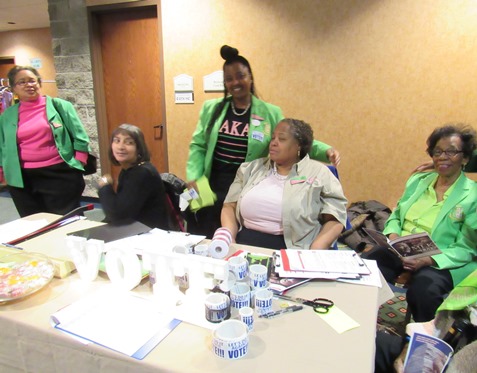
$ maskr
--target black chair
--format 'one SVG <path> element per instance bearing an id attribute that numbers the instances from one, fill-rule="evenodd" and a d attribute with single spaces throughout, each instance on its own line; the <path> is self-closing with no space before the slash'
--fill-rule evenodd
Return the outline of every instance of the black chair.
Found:
<path id="1" fill-rule="evenodd" d="M 187 230 L 187 221 L 186 214 L 181 212 L 179 204 L 180 199 L 180 195 L 186 188 L 186 183 L 181 179 L 174 174 L 170 173 L 161 173 L 160 175 L 164 184 L 166 193 L 166 203 L 168 207 L 169 217 L 169 226 L 171 230 L 186 232 Z"/>

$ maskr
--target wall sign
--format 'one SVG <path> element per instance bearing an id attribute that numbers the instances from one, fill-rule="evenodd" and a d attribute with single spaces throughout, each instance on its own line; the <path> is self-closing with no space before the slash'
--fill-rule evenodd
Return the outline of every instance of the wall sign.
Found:
<path id="1" fill-rule="evenodd" d="M 193 77 L 186 74 L 180 74 L 174 78 L 174 86 L 175 104 L 187 104 L 194 103 L 193 86 Z"/>
<path id="2" fill-rule="evenodd" d="M 39 58 L 31 58 L 30 61 L 31 68 L 32 67 L 36 69 L 42 68 L 42 60 Z"/>
<path id="3" fill-rule="evenodd" d="M 221 70 L 212 73 L 203 77 L 204 91 L 207 92 L 224 92 L 223 71 Z"/>
<path id="4" fill-rule="evenodd" d="M 193 92 L 175 92 L 175 103 L 178 104 L 187 104 L 194 103 L 194 97 Z"/>

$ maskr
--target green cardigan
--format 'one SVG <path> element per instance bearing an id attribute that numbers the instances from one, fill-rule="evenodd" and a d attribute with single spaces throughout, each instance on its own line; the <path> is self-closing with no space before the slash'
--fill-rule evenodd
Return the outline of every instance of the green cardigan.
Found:
<path id="1" fill-rule="evenodd" d="M 198 123 L 189 147 L 189 155 L 187 163 L 186 174 L 187 180 L 196 180 L 205 175 L 208 179 L 210 176 L 213 156 L 218 137 L 218 132 L 230 104 L 229 100 L 215 122 L 209 136 L 207 136 L 207 126 L 217 106 L 224 98 L 219 98 L 206 101 L 201 110 Z M 251 115 L 249 122 L 248 147 L 245 162 L 268 156 L 268 149 L 272 133 L 279 121 L 284 118 L 282 111 L 279 107 L 265 102 L 252 95 Z M 326 152 L 331 146 L 315 140 L 312 148 L 310 152 L 310 157 L 324 162 L 328 162 Z"/>
<path id="2" fill-rule="evenodd" d="M 431 256 L 437 264 L 437 268 L 450 270 L 455 286 L 477 268 L 477 184 L 461 173 L 452 191 L 445 201 L 429 234 L 443 253 Z M 387 235 L 391 233 L 401 234 L 401 229 L 407 212 L 413 204 L 425 191 L 435 178 L 436 172 L 416 173 L 408 180 L 404 193 L 399 201 L 397 206 L 386 223 L 383 233 Z"/>
<path id="3" fill-rule="evenodd" d="M 70 102 L 55 98 L 55 104 L 54 106 L 52 97 L 46 96 L 46 108 L 47 118 L 54 137 L 56 146 L 61 157 L 70 167 L 83 171 L 83 165 L 75 157 L 75 151 L 89 152 L 89 138 L 78 116 L 74 107 Z M 17 142 L 17 134 L 19 115 L 19 106 L 21 102 L 8 108 L 0 117 L 0 165 L 3 169 L 5 179 L 9 185 L 20 188 L 24 187 L 21 171 Z M 61 111 L 61 115 L 56 111 L 55 105 Z"/>

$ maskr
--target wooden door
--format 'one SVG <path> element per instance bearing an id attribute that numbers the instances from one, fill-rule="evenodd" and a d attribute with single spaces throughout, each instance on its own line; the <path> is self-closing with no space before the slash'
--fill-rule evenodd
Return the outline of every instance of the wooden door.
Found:
<path id="1" fill-rule="evenodd" d="M 0 78 L 3 79 L 3 84 L 6 85 L 7 81 L 7 74 L 10 70 L 12 68 L 15 66 L 14 59 L 14 57 L 0 57 Z"/>
<path id="2" fill-rule="evenodd" d="M 102 89 L 106 114 L 107 128 L 107 134 L 101 139 L 101 148 L 108 149 L 111 132 L 122 123 L 128 123 L 140 127 L 144 133 L 147 145 L 151 154 L 151 161 L 160 172 L 166 172 L 168 168 L 164 102 L 164 91 L 161 53 L 162 49 L 158 23 L 157 6 L 152 6 L 121 9 L 98 13 L 96 22 L 101 52 L 102 78 Z M 117 176 L 118 170 L 113 170 L 113 176 Z"/>

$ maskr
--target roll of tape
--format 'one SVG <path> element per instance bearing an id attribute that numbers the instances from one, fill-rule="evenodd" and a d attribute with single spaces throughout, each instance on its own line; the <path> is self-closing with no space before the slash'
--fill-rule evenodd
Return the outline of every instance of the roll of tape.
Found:
<path id="1" fill-rule="evenodd" d="M 106 253 L 105 260 L 106 271 L 111 282 L 120 288 L 128 291 L 132 289 L 140 283 L 141 279 L 141 265 L 138 256 L 132 252 L 117 248 L 113 248 Z"/>
<path id="2" fill-rule="evenodd" d="M 226 228 L 218 228 L 215 232 L 211 242 L 209 245 L 209 255 L 214 258 L 218 259 L 222 259 L 227 256 L 229 251 L 229 247 L 232 241 L 232 236 L 230 230 Z"/>
<path id="3" fill-rule="evenodd" d="M 221 259 L 225 258 L 228 254 L 229 250 L 229 244 L 222 240 L 213 240 L 209 245 L 209 254 L 212 258 Z"/>
<path id="4" fill-rule="evenodd" d="M 239 309 L 239 316 L 241 321 L 245 323 L 248 327 L 249 332 L 253 330 L 254 318 L 254 310 L 250 307 L 243 307 Z"/>
<path id="5" fill-rule="evenodd" d="M 206 297 L 205 302 L 205 318 L 210 322 L 215 323 L 219 323 L 229 318 L 230 316 L 230 301 L 229 297 L 225 294 L 221 293 L 211 293 Z"/>
<path id="6" fill-rule="evenodd" d="M 226 359 L 237 359 L 246 355 L 248 351 L 249 340 L 248 333 L 248 326 L 243 322 L 239 320 L 229 320 L 221 322 L 213 332 L 213 339 L 212 346 L 214 354 L 219 357 Z"/>
<path id="7" fill-rule="evenodd" d="M 218 228 L 214 234 L 213 239 L 222 239 L 230 244 L 232 240 L 232 236 L 231 232 L 228 228 L 224 228 L 222 227 L 223 228 Z"/>

